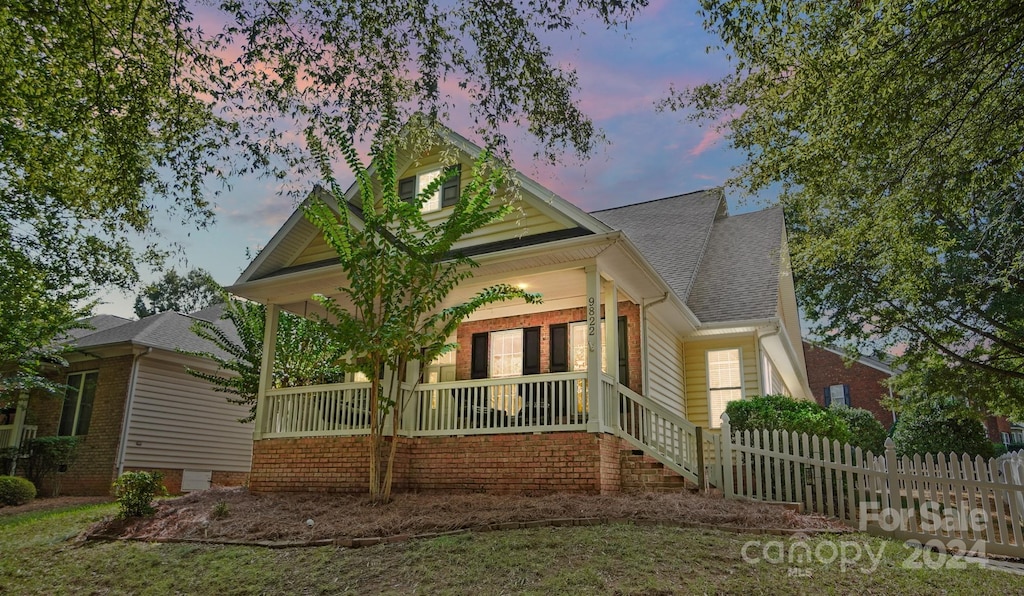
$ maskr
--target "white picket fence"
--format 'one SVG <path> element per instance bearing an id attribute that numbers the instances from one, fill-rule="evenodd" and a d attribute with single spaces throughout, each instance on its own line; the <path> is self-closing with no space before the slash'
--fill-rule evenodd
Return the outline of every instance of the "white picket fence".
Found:
<path id="1" fill-rule="evenodd" d="M 854 527 L 875 534 L 944 547 L 947 551 L 975 552 L 1024 558 L 1024 451 L 988 460 L 953 454 L 897 457 L 891 438 L 886 441 L 885 453 L 877 455 L 814 436 L 777 431 L 732 432 L 727 415 L 723 415 L 722 433 L 717 444 L 717 469 L 710 477 L 721 478 L 720 486 L 727 497 L 777 502 L 801 503 L 805 510 L 836 518 Z"/>

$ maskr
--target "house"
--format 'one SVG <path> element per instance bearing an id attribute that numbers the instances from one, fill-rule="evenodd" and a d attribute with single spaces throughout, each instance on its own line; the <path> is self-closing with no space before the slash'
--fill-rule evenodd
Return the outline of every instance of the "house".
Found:
<path id="1" fill-rule="evenodd" d="M 395 488 L 408 490 L 457 489 L 508 492 L 539 490 L 617 491 L 624 484 L 623 454 L 639 450 L 693 482 L 702 481 L 702 444 L 712 440 L 727 402 L 764 393 L 785 393 L 809 400 L 782 209 L 730 216 L 722 189 L 710 189 L 588 214 L 525 176 L 519 176 L 521 195 L 515 213 L 462 239 L 455 247 L 479 263 L 473 277 L 450 294 L 444 305 L 457 304 L 481 288 L 503 281 L 543 294 L 543 304 L 501 303 L 479 310 L 457 330 L 458 348 L 422 370 L 403 371 L 409 404 L 401 413 Z M 365 491 L 368 421 L 365 412 L 369 382 L 354 378 L 349 384 L 281 389 L 260 389 L 249 487 L 253 490 Z M 311 297 L 315 292 L 343 299 L 338 289 L 346 283 L 333 251 L 298 209 L 228 290 L 268 305 L 268 333 L 282 310 L 298 314 L 323 313 Z M 400 188 L 412 194 L 442 171 L 438 151 L 399 158 Z M 423 208 L 429 222 L 442 221 L 463 182 L 461 174 Z M 461 172 L 467 172 L 481 148 L 448 130 L 445 141 L 458 149 Z M 355 219 L 364 207 L 352 187 L 343 206 L 326 199 L 333 209 L 346 208 Z M 266 343 L 263 379 L 274 359 L 274 346 Z"/>
<path id="2" fill-rule="evenodd" d="M 827 346 L 817 345 L 802 341 L 810 388 L 818 403 L 825 407 L 835 404 L 841 404 L 870 411 L 884 427 L 889 428 L 895 420 L 895 414 L 882 404 L 883 400 L 892 396 L 892 392 L 885 383 L 894 375 L 892 368 L 881 360 L 868 356 L 862 356 L 853 362 L 847 362 L 842 351 Z"/>
<path id="3" fill-rule="evenodd" d="M 76 460 L 61 479 L 61 493 L 69 495 L 106 495 L 119 474 L 127 470 L 158 470 L 164 473 L 164 483 L 172 493 L 207 488 L 212 485 L 241 485 L 246 480 L 251 458 L 252 424 L 238 423 L 248 410 L 228 402 L 206 382 L 187 374 L 186 367 L 215 373 L 217 367 L 208 359 L 180 354 L 177 350 L 217 352 L 216 347 L 190 332 L 191 324 L 198 319 L 216 322 L 229 334 L 235 333 L 231 322 L 219 320 L 224 307 L 219 305 L 188 315 L 167 311 L 135 321 L 103 314 L 86 320 L 91 328 L 74 330 L 68 338 L 74 350 L 65 355 L 70 366 L 55 373 L 70 386 L 64 399 L 35 394 L 21 404 L 17 413 L 24 436 L 80 436 L 81 440 Z"/>
<path id="4" fill-rule="evenodd" d="M 894 395 L 886 383 L 895 371 L 884 361 L 868 356 L 862 356 L 852 361 L 847 361 L 842 351 L 827 346 L 815 345 L 803 340 L 803 348 L 810 388 L 818 403 L 826 407 L 836 403 L 870 411 L 883 426 L 890 428 L 896 419 L 896 414 L 881 403 Z M 1007 445 L 1024 443 L 1024 426 L 1014 423 L 1003 417 L 988 415 L 983 421 L 990 441 Z"/>

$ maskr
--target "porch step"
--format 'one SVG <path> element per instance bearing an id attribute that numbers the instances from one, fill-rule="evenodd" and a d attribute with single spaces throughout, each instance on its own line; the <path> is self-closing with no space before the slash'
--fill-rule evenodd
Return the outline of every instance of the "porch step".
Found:
<path id="1" fill-rule="evenodd" d="M 646 492 L 678 492 L 684 490 L 696 491 L 697 487 L 672 470 L 665 467 L 662 463 L 638 450 L 621 450 L 620 455 L 620 463 L 621 485 L 624 490 Z"/>

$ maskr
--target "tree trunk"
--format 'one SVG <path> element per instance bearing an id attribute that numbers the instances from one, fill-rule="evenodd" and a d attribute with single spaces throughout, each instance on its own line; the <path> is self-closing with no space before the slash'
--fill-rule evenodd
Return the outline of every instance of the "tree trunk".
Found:
<path id="1" fill-rule="evenodd" d="M 381 498 L 381 502 L 390 502 L 395 459 L 396 457 L 400 426 L 400 422 L 404 409 L 404 394 L 400 379 L 408 365 L 401 359 L 393 374 L 391 387 L 397 391 L 392 408 L 392 436 Z"/>
<path id="2" fill-rule="evenodd" d="M 379 411 L 380 380 L 375 367 L 371 384 L 370 407 L 370 432 L 369 465 L 369 493 L 372 500 L 378 500 L 380 491 L 380 474 L 378 465 L 380 446 L 380 426 L 378 423 Z"/>

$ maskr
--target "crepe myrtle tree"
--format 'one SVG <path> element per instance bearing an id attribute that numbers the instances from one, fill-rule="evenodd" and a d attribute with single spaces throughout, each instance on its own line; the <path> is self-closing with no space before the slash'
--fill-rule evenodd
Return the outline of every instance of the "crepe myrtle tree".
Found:
<path id="1" fill-rule="evenodd" d="M 363 167 L 346 132 L 332 131 L 324 138 L 309 130 L 306 135 L 329 191 L 317 193 L 305 208 L 305 216 L 321 230 L 327 243 L 335 250 L 347 280 L 338 290 L 343 299 L 317 295 L 313 298 L 327 310 L 329 333 L 351 366 L 363 372 L 370 380 L 370 441 L 369 491 L 372 499 L 389 502 L 397 442 L 392 440 L 385 467 L 381 461 L 382 437 L 388 414 L 394 412 L 392 436 L 397 436 L 400 414 L 406 404 L 406 395 L 397 381 L 411 362 L 422 365 L 457 347 L 447 341 L 461 322 L 478 309 L 490 303 L 516 299 L 539 304 L 540 296 L 505 283 L 487 287 L 460 304 L 443 307 L 444 298 L 461 282 L 470 278 L 476 262 L 452 249 L 458 239 L 511 213 L 511 205 L 496 198 L 507 185 L 507 169 L 494 161 L 490 152 L 484 152 L 475 162 L 470 178 L 449 217 L 434 226 L 427 223 L 420 209 L 453 173 L 451 169 L 425 187 L 411 202 L 399 199 L 395 149 L 384 145 L 373 153 L 374 173 Z M 356 178 L 360 202 L 358 219 L 333 175 L 325 144 L 332 143 L 343 153 Z M 393 372 L 392 382 L 386 385 L 380 380 L 386 368 Z M 323 199 L 327 193 L 339 205 L 336 210 Z M 381 191 L 379 201 L 375 194 L 376 183 Z"/>

